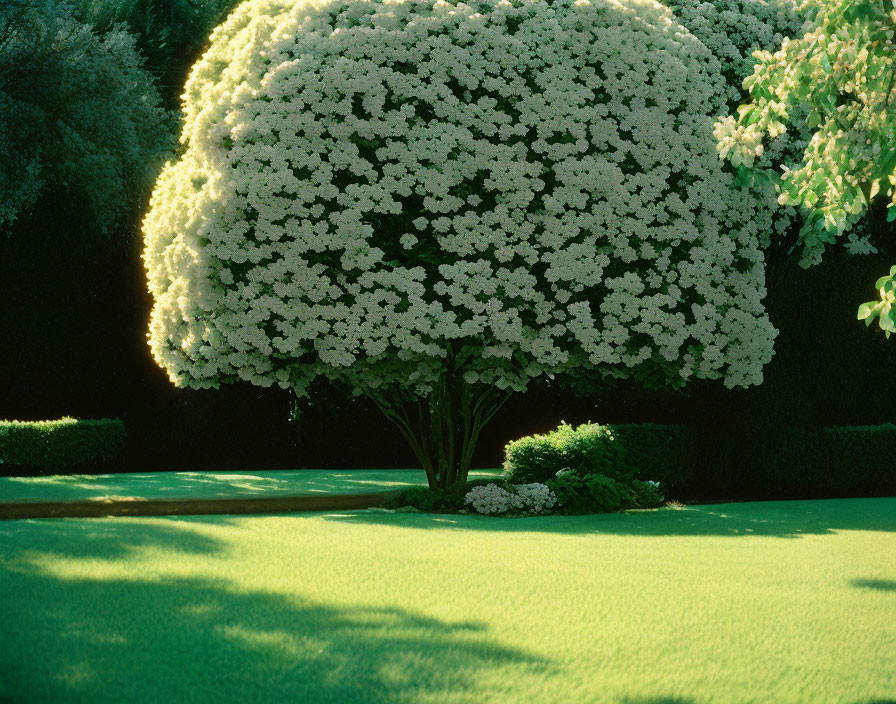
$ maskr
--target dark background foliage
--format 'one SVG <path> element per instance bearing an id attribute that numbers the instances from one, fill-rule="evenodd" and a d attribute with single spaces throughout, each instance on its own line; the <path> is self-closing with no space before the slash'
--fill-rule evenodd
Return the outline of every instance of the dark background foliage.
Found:
<path id="1" fill-rule="evenodd" d="M 121 24 L 136 37 L 138 49 L 145 58 L 147 69 L 156 77 L 159 90 L 165 104 L 172 109 L 179 108 L 181 94 L 190 69 L 206 47 L 209 33 L 223 19 L 239 0 L 72 0 L 75 13 L 102 32 Z"/>
<path id="2" fill-rule="evenodd" d="M 99 235 L 84 200 L 58 186 L 46 189 L 28 215 L 17 219 L 0 238 L 0 418 L 34 420 L 70 415 L 83 418 L 122 417 L 128 430 L 125 470 L 292 467 L 399 467 L 416 465 L 409 447 L 372 405 L 338 388 L 318 388 L 293 416 L 289 393 L 240 385 L 212 391 L 176 390 L 150 357 L 145 337 L 150 306 L 140 254 L 139 223 L 147 204 L 141 201 L 110 236 Z M 615 423 L 648 422 L 686 424 L 746 455 L 784 426 L 861 425 L 895 421 L 896 343 L 856 320 L 856 305 L 872 297 L 871 284 L 896 256 L 896 230 L 877 217 L 873 224 L 881 254 L 857 257 L 833 249 L 822 264 L 804 271 L 781 242 L 769 251 L 768 309 L 779 334 L 774 357 L 759 388 L 727 390 L 718 382 L 695 382 L 680 392 L 648 391 L 628 382 L 614 383 L 587 399 L 545 384 L 512 399 L 484 431 L 473 466 L 498 466 L 506 441 L 554 427 L 561 421 Z M 207 34 L 233 3 L 229 0 L 83 0 L 70 10 L 102 31 L 122 22 L 137 36 L 137 44 L 157 82 L 163 104 L 174 108 L 189 68 L 205 46 Z"/>

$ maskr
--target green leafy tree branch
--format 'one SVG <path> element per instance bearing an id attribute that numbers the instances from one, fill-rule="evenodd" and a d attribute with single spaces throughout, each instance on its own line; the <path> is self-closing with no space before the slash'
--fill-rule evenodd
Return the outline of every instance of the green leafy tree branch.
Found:
<path id="1" fill-rule="evenodd" d="M 785 39 L 777 51 L 758 50 L 752 55 L 758 60 L 753 73 L 742 82 L 752 101 L 739 106 L 737 117 L 728 116 L 715 123 L 719 154 L 735 165 L 743 181 L 774 184 L 780 204 L 800 207 L 806 215 L 799 235 L 804 264 L 818 262 L 825 248 L 867 212 L 876 199 L 887 198 L 887 222 L 896 221 L 896 7 L 893 0 L 804 0 L 800 8 L 808 19 L 803 37 Z M 782 165 L 782 173 L 754 165 L 763 152 L 765 138 L 773 139 L 787 131 L 789 122 L 796 113 L 806 116 L 807 125 L 814 131 L 799 163 Z M 896 266 L 876 283 L 881 299 L 861 305 L 857 316 L 870 324 L 875 320 L 887 336 L 896 330 L 896 304 L 894 294 Z"/>

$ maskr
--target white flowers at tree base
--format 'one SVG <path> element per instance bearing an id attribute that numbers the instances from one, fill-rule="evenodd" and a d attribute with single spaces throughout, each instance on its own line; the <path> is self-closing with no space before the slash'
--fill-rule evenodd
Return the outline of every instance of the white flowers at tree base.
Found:
<path id="1" fill-rule="evenodd" d="M 464 504 L 470 506 L 478 513 L 489 515 L 505 514 L 509 512 L 537 514 L 547 512 L 555 506 L 557 500 L 553 491 L 543 484 L 534 483 L 512 486 L 510 491 L 504 489 L 493 483 L 487 485 L 475 487 L 465 495 Z"/>

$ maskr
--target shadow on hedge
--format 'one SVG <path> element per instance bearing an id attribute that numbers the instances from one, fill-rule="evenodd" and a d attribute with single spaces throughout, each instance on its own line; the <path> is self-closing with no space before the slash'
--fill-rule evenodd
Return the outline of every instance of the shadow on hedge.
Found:
<path id="1" fill-rule="evenodd" d="M 517 662 L 547 669 L 547 661 L 491 640 L 484 623 L 448 622 L 395 607 L 336 606 L 294 596 L 239 588 L 228 581 L 194 576 L 123 578 L 114 569 L 136 549 L 176 550 L 189 556 L 188 568 L 195 573 L 194 560 L 226 553 L 227 544 L 193 532 L 189 524 L 206 523 L 200 519 L 163 525 L 163 521 L 39 521 L 25 537 L 13 534 L 27 522 L 2 526 L 3 559 L 0 563 L 3 646 L 0 656 L 0 701 L 54 702 L 58 701 L 199 702 L 241 701 L 388 702 L 401 698 L 429 700 L 474 687 L 478 672 Z M 79 557 L 72 567 L 59 562 L 59 558 Z M 301 563 L 296 565 L 296 580 L 303 580 Z"/>
<path id="2" fill-rule="evenodd" d="M 832 533 L 843 530 L 863 530 L 896 532 L 896 498 L 877 498 L 735 503 L 581 516 L 554 516 L 506 518 L 475 515 L 394 513 L 377 510 L 325 515 L 329 520 L 371 524 L 394 525 L 418 529 L 447 529 L 510 532 L 546 532 L 562 534 L 591 534 L 654 536 L 724 536 L 728 537 L 769 536 L 788 538 Z"/>

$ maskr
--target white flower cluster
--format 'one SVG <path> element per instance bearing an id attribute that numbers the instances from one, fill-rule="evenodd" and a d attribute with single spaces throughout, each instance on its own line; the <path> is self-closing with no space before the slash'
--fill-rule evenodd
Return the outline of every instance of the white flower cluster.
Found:
<path id="1" fill-rule="evenodd" d="M 464 504 L 470 506 L 478 513 L 490 515 L 505 513 L 515 507 L 513 494 L 495 484 L 491 483 L 487 485 L 474 487 L 465 497 Z"/>
<path id="2" fill-rule="evenodd" d="M 553 508 L 557 501 L 556 494 L 543 484 L 533 483 L 513 486 L 511 491 L 506 490 L 493 483 L 487 485 L 475 487 L 466 494 L 464 503 L 479 513 L 489 515 L 503 514 L 511 510 L 530 513 L 543 513 Z"/>
<path id="3" fill-rule="evenodd" d="M 210 48 L 191 73 L 184 98 L 183 156 L 160 176 L 144 223 L 146 267 L 154 302 L 149 338 L 153 354 L 176 384 L 202 388 L 236 380 L 294 388 L 300 395 L 318 375 L 346 382 L 361 394 L 392 385 L 424 393 L 442 373 L 448 348 L 467 383 L 523 390 L 531 379 L 553 373 L 586 379 L 605 372 L 624 377 L 653 368 L 678 384 L 689 378 L 723 378 L 727 386 L 759 384 L 776 335 L 764 309 L 764 264 L 760 244 L 773 222 L 769 203 L 739 186 L 716 154 L 711 118 L 722 111 L 728 94 L 720 62 L 667 8 L 652 0 L 492 0 L 470 3 L 420 0 L 246 0 L 213 35 Z"/>
<path id="4" fill-rule="evenodd" d="M 542 513 L 548 511 L 554 507 L 557 502 L 557 498 L 553 491 L 545 485 L 541 483 L 528 483 L 530 484 L 517 485 L 513 487 L 516 497 L 521 503 L 520 508 L 526 512 L 535 513 Z"/>

